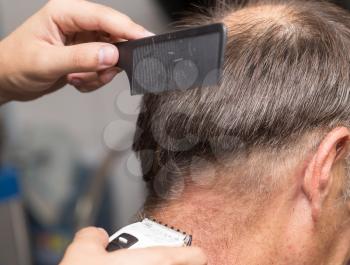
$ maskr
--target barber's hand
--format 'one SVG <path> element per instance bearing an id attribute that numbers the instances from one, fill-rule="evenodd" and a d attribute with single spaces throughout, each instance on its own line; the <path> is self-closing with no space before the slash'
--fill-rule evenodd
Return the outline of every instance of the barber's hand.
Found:
<path id="1" fill-rule="evenodd" d="M 130 40 L 152 35 L 125 15 L 105 6 L 81 0 L 52 0 L 45 6 L 5 39 L 0 42 L 0 103 L 12 100 L 28 100 L 37 98 L 60 88 L 68 82 L 84 92 L 96 89 L 111 81 L 117 73 L 117 69 L 114 67 L 118 60 L 118 50 L 109 43 L 121 40 Z"/>
<path id="2" fill-rule="evenodd" d="M 84 229 L 77 233 L 73 242 L 68 248 L 65 256 L 60 264 L 61 265 L 142 265 L 203 265 L 207 264 L 206 258 L 200 249 L 187 247 L 188 248 L 153 248 L 133 250 L 121 250 L 109 253 L 105 249 L 108 243 L 108 235 L 103 229 L 91 227 Z"/>

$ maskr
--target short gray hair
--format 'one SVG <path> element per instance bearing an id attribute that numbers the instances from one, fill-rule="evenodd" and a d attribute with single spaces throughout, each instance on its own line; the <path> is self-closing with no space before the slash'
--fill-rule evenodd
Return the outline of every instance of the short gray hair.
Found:
<path id="1" fill-rule="evenodd" d="M 224 9 L 208 10 L 208 15 L 201 15 L 186 22 L 190 26 L 220 21 L 225 23 L 228 29 L 228 38 L 225 67 L 222 83 L 219 87 L 199 88 L 186 91 L 172 92 L 156 95 L 145 95 L 142 100 L 141 109 L 137 124 L 138 130 L 135 136 L 134 150 L 140 155 L 144 178 L 149 184 L 151 197 L 159 196 L 159 189 L 167 194 L 181 183 L 194 167 L 200 173 L 209 164 L 222 170 L 225 160 L 233 161 L 249 157 L 257 150 L 267 150 L 270 155 L 264 162 L 266 165 L 278 159 L 283 152 L 298 144 L 303 136 L 311 132 L 324 131 L 340 125 L 348 126 L 350 117 L 350 18 L 347 12 L 329 3 L 299 0 L 282 2 L 277 4 L 273 1 L 265 1 L 233 11 L 232 6 L 224 5 Z M 275 12 L 264 13 L 264 7 L 275 8 Z M 262 182 L 260 174 L 256 182 Z"/>

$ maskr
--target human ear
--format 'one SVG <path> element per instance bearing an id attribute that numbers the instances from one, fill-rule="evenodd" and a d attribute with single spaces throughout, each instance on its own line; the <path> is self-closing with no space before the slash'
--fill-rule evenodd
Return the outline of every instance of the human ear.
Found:
<path id="1" fill-rule="evenodd" d="M 319 215 L 325 200 L 325 199 L 329 193 L 333 183 L 334 177 L 332 170 L 337 161 L 344 159 L 348 153 L 347 148 L 350 132 L 346 127 L 337 127 L 328 133 L 322 141 L 308 163 L 305 171 L 302 186 L 303 190 L 309 200 L 312 212 L 312 217 L 316 222 Z"/>

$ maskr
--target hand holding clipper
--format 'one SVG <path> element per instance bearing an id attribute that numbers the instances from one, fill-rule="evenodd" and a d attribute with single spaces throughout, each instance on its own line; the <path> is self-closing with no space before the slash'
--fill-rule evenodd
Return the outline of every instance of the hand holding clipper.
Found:
<path id="1" fill-rule="evenodd" d="M 116 265 L 120 264 L 129 265 L 162 265 L 166 264 L 171 265 L 206 265 L 207 261 L 205 256 L 199 248 L 187 247 L 178 247 L 174 248 L 170 247 L 161 247 L 142 249 L 127 249 L 115 251 L 108 253 L 105 249 L 109 242 L 107 233 L 102 229 L 91 227 L 90 228 L 86 228 L 77 233 L 72 244 L 69 247 L 60 265 L 84 264 L 95 265 Z"/>

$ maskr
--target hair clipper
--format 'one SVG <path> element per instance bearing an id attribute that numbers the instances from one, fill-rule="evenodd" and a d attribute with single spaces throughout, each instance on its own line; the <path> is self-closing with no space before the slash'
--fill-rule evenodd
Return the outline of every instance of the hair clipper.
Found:
<path id="1" fill-rule="evenodd" d="M 110 237 L 109 245 L 107 247 L 107 251 L 110 252 L 121 249 L 132 249 L 152 247 L 158 247 L 162 246 L 169 247 L 177 247 L 190 246 L 192 242 L 192 236 L 187 234 L 168 226 L 146 218 L 142 221 L 124 227 Z"/>

